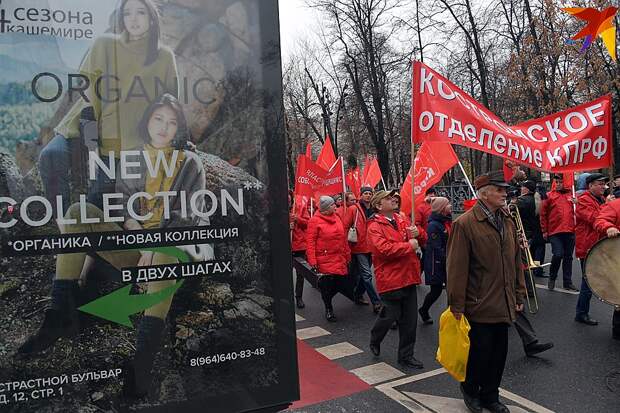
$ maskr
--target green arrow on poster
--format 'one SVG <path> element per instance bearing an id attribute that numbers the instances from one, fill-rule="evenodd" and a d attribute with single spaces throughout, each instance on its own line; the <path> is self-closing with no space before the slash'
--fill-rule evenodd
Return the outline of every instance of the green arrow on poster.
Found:
<path id="1" fill-rule="evenodd" d="M 128 285 L 109 294 L 95 300 L 78 308 L 80 311 L 129 327 L 133 327 L 131 322 L 129 316 L 145 310 L 161 302 L 175 294 L 178 289 L 183 285 L 184 280 L 181 281 L 165 289 L 152 294 L 142 294 L 130 295 L 132 285 Z M 185 263 L 191 261 L 186 252 L 174 247 L 158 247 L 142 249 L 174 257 Z"/>
<path id="2" fill-rule="evenodd" d="M 165 289 L 153 294 L 142 294 L 130 295 L 131 285 L 126 286 L 96 300 L 78 308 L 79 310 L 116 323 L 129 327 L 133 327 L 131 322 L 129 316 L 145 310 L 163 301 L 173 295 L 183 284 L 184 280 L 181 281 Z"/>

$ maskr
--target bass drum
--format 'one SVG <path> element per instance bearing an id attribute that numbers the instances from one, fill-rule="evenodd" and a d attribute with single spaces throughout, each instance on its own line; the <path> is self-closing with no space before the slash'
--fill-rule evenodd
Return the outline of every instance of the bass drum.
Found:
<path id="1" fill-rule="evenodd" d="M 604 239 L 595 244 L 589 252 L 586 258 L 585 267 L 585 278 L 593 293 L 600 299 L 605 302 L 616 306 L 620 306 L 620 237 Z"/>

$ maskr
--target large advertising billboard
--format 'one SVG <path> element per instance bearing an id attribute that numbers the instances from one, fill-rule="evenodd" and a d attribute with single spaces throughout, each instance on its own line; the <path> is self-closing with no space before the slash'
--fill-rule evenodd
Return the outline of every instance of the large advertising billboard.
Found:
<path id="1" fill-rule="evenodd" d="M 290 266 L 277 1 L 274 0 L 0 0 L 0 337 L 0 410 L 12 412 L 182 411 L 237 412 L 284 404 L 299 398 Z"/>

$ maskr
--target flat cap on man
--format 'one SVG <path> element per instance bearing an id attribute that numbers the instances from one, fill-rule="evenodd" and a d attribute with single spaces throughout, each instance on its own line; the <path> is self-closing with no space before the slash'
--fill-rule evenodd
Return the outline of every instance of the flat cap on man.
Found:
<path id="1" fill-rule="evenodd" d="M 481 175 L 475 178 L 474 182 L 474 186 L 476 190 L 478 190 L 486 186 L 490 185 L 494 185 L 494 186 L 507 188 L 511 186 L 505 182 L 503 171 L 493 171 L 488 173 Z"/>

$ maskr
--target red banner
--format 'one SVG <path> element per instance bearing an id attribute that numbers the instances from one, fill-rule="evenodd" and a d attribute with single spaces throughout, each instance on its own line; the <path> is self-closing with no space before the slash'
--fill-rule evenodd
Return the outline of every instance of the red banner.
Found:
<path id="1" fill-rule="evenodd" d="M 414 180 L 415 204 L 420 205 L 424 200 L 426 190 L 430 188 L 441 180 L 445 173 L 458 163 L 458 158 L 450 144 L 438 143 L 423 143 L 416 155 L 415 162 L 415 176 Z M 411 198 L 412 188 L 410 171 L 400 191 L 401 201 L 401 211 L 406 214 L 410 214 L 412 205 Z"/>
<path id="2" fill-rule="evenodd" d="M 612 103 L 610 95 L 551 115 L 512 126 L 506 125 L 503 121 L 448 80 L 420 62 L 415 62 L 413 70 L 412 109 L 412 137 L 416 143 L 425 142 L 443 142 L 465 146 L 495 155 L 533 169 L 556 172 L 581 171 L 609 167 L 612 163 Z"/>

